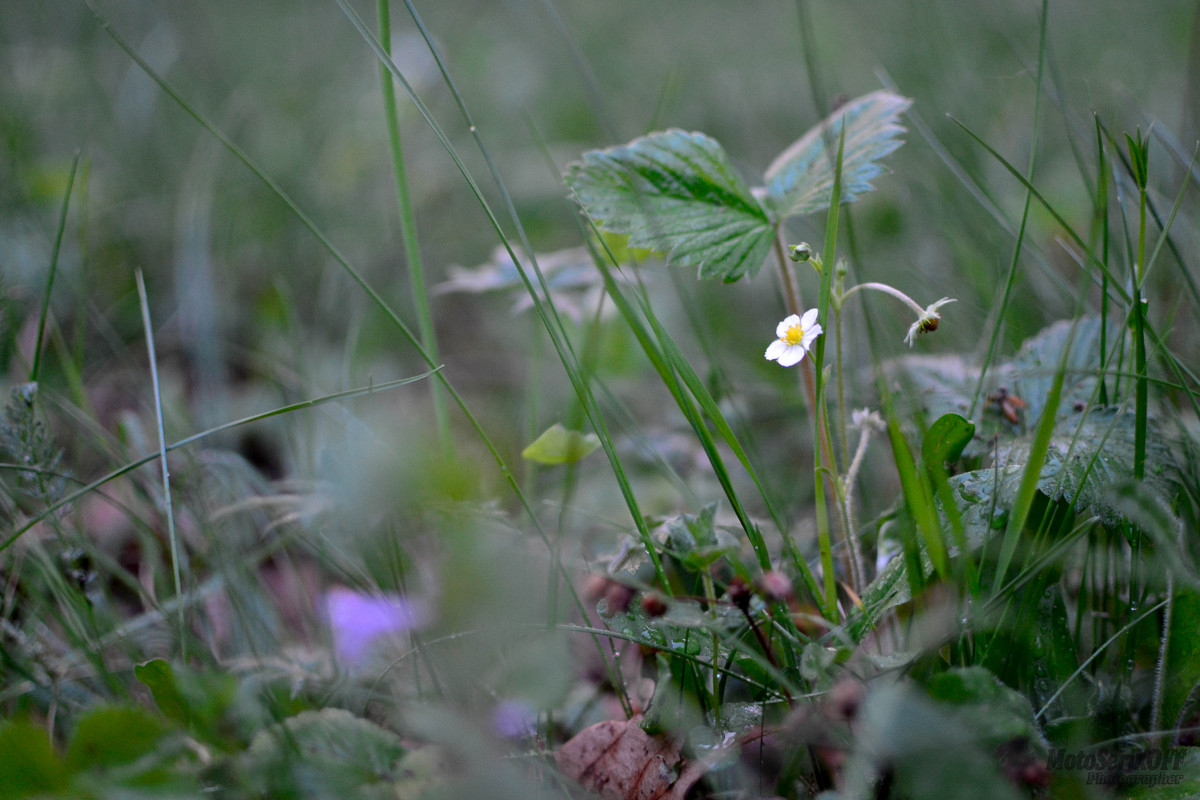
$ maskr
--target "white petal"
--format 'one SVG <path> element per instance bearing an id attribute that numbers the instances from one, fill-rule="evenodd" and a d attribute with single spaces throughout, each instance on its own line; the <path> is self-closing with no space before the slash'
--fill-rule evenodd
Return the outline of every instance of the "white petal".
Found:
<path id="1" fill-rule="evenodd" d="M 819 324 L 814 324 L 810 327 L 806 327 L 804 330 L 804 334 L 801 345 L 804 349 L 808 350 L 817 337 L 824 331 Z"/>
<path id="2" fill-rule="evenodd" d="M 778 358 L 778 363 L 782 366 L 789 367 L 800 362 L 803 358 L 806 352 L 804 348 L 800 346 L 787 347 L 785 352 Z"/>
<path id="3" fill-rule="evenodd" d="M 777 325 L 776 333 L 778 338 L 782 339 L 790 328 L 798 324 L 802 324 L 800 319 L 797 315 L 793 314 L 787 317 Z"/>
<path id="4" fill-rule="evenodd" d="M 815 325 L 818 317 L 818 309 L 813 308 L 806 311 L 803 316 L 799 321 L 802 328 L 806 330 Z M 817 330 L 820 331 L 819 325 Z"/>
<path id="5" fill-rule="evenodd" d="M 768 347 L 765 353 L 765 358 L 769 360 L 775 360 L 779 358 L 785 353 L 787 346 L 782 340 L 776 338 Z"/>

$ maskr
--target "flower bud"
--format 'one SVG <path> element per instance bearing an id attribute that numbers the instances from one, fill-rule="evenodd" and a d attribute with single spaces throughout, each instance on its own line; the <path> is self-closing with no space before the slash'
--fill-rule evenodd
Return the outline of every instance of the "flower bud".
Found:
<path id="1" fill-rule="evenodd" d="M 793 596 L 793 587 L 790 578 L 783 572 L 776 570 L 768 570 L 757 581 L 757 588 L 764 599 L 771 602 L 784 601 Z"/>
<path id="2" fill-rule="evenodd" d="M 643 595 L 641 602 L 642 609 L 649 617 L 654 618 L 662 617 L 667 612 L 668 608 L 667 604 L 661 595 L 653 592 L 649 592 Z"/>
<path id="3" fill-rule="evenodd" d="M 792 246 L 790 252 L 790 259 L 795 262 L 803 262 L 808 261 L 812 258 L 813 252 L 811 247 L 806 241 L 802 243 Z"/>

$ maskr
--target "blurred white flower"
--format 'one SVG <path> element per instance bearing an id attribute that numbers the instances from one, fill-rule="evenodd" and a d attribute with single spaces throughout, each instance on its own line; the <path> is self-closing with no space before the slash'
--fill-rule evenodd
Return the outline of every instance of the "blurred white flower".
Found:
<path id="1" fill-rule="evenodd" d="M 886 429 L 886 424 L 879 413 L 868 408 L 857 409 L 852 412 L 852 426 L 864 432 L 869 429 L 874 430 L 881 431 Z"/>
<path id="2" fill-rule="evenodd" d="M 787 367 L 799 363 L 808 351 L 818 335 L 822 334 L 822 327 L 817 322 L 818 310 L 814 308 L 805 312 L 802 317 L 794 314 L 790 315 L 777 325 L 776 333 L 778 338 L 770 344 L 765 353 L 765 359 L 777 361 L 781 366 Z"/>

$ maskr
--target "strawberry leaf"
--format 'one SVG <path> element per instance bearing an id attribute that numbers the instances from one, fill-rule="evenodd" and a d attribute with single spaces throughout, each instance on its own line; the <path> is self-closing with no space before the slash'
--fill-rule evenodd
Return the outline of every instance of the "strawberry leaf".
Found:
<path id="1" fill-rule="evenodd" d="M 903 144 L 897 136 L 905 130 L 897 122 L 899 115 L 911 105 L 911 100 L 886 91 L 876 91 L 845 104 L 788 148 L 767 168 L 765 204 L 775 219 L 811 213 L 829 208 L 834 180 L 836 153 L 843 125 L 846 129 L 842 168 L 841 203 L 855 201 L 859 195 L 873 189 L 869 182 L 884 171 L 878 161 Z"/>
<path id="2" fill-rule="evenodd" d="M 602 230 L 629 235 L 629 245 L 665 253 L 673 263 L 696 267 L 701 278 L 721 277 L 727 282 L 754 275 L 760 268 L 771 245 L 773 231 L 771 219 L 735 171 L 721 145 L 704 134 L 672 130 L 648 135 L 623 146 L 585 153 L 582 161 L 569 166 L 564 177 L 586 212 Z"/>

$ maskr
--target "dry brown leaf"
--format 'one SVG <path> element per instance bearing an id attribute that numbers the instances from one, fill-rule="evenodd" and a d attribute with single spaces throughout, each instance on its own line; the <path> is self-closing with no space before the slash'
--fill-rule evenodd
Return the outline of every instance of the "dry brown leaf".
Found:
<path id="1" fill-rule="evenodd" d="M 705 768 L 701 762 L 683 759 L 678 741 L 648 735 L 640 726 L 641 715 L 626 720 L 614 720 L 598 723 L 583 730 L 562 746 L 555 755 L 556 764 L 563 773 L 579 782 L 583 787 L 596 792 L 605 800 L 683 800 L 687 792 L 703 775 Z"/>

